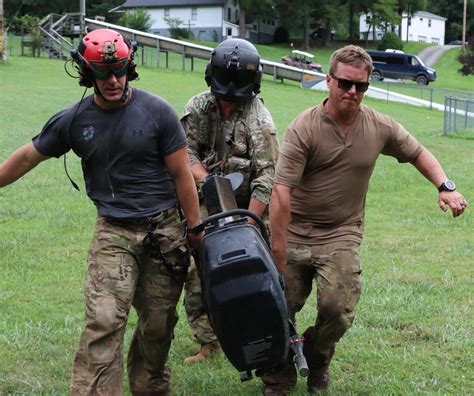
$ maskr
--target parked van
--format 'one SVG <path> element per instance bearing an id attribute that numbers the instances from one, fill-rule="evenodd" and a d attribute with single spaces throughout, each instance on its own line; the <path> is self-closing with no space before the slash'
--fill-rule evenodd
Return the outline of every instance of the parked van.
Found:
<path id="1" fill-rule="evenodd" d="M 420 85 L 427 85 L 436 80 L 436 72 L 433 68 L 428 68 L 418 56 L 414 55 L 396 52 L 389 52 L 368 50 L 367 52 L 371 57 L 373 61 L 373 70 L 371 76 L 371 80 L 383 80 L 384 78 L 401 79 L 407 79 L 416 81 Z"/>

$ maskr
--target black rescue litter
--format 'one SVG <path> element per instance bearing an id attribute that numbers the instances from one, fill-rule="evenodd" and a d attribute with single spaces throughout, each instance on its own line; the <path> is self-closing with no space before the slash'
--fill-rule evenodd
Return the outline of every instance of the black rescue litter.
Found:
<path id="1" fill-rule="evenodd" d="M 290 346 L 300 375 L 305 376 L 309 373 L 302 351 L 303 338 L 297 334 L 294 325 L 290 322 L 282 277 L 277 270 L 270 252 L 267 231 L 261 219 L 252 212 L 237 208 L 234 193 L 243 179 L 241 175 L 235 173 L 224 177 L 219 174 L 209 175 L 202 188 L 203 197 L 210 216 L 194 231 L 205 230 L 200 252 L 200 272 L 204 301 L 210 321 L 226 356 L 235 368 L 240 372 L 242 381 L 252 379 L 252 369 L 259 376 L 287 358 Z M 247 216 L 252 218 L 257 222 L 258 228 L 248 223 Z"/>

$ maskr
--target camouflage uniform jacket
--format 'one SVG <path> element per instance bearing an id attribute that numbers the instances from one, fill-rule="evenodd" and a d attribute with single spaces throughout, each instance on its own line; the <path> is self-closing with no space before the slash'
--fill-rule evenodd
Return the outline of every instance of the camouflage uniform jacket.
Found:
<path id="1" fill-rule="evenodd" d="M 238 171 L 244 175 L 244 182 L 235 195 L 239 207 L 247 208 L 251 197 L 255 198 L 263 203 L 268 204 L 271 193 L 276 162 L 278 155 L 278 143 L 277 132 L 270 114 L 260 97 L 255 97 L 240 104 L 228 120 L 223 120 L 220 115 L 216 98 L 210 92 L 206 91 L 191 98 L 185 107 L 183 116 L 181 120 L 188 139 L 188 151 L 190 158 L 191 166 L 200 162 L 208 172 L 220 172 L 227 174 Z"/>

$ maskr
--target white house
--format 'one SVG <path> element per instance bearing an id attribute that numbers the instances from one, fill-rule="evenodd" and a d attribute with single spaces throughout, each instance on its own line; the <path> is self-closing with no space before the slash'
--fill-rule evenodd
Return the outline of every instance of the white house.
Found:
<path id="1" fill-rule="evenodd" d="M 152 23 L 150 33 L 166 36 L 170 36 L 170 27 L 164 18 L 179 18 L 182 22 L 180 28 L 188 29 L 196 39 L 219 42 L 225 39 L 233 37 L 239 37 L 239 16 L 240 8 L 231 0 L 126 0 L 126 2 L 112 11 L 119 12 L 140 8 L 145 9 L 151 17 Z M 253 42 L 264 43 L 272 42 L 274 33 L 277 26 L 274 20 L 267 18 L 259 22 L 250 20 L 246 27 L 246 38 Z M 251 13 L 247 13 L 248 20 Z"/>
<path id="2" fill-rule="evenodd" d="M 401 27 L 402 31 L 402 41 L 407 41 L 407 35 L 408 37 L 408 41 L 414 41 L 430 43 L 437 45 L 444 45 L 445 35 L 445 24 L 446 18 L 424 11 L 418 11 L 409 18 L 407 14 L 403 14 Z M 370 14 L 362 14 L 360 17 L 360 24 L 359 28 L 360 34 L 360 39 L 365 39 L 370 23 Z M 376 40 L 381 40 L 385 32 L 381 27 L 376 27 Z M 373 28 L 371 25 L 368 40 L 374 40 L 374 33 Z M 399 27 L 397 26 L 394 31 L 397 35 Z"/>

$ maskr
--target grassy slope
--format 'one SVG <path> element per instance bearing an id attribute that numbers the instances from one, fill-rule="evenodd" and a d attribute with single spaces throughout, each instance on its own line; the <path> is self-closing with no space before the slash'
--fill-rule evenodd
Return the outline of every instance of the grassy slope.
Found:
<path id="1" fill-rule="evenodd" d="M 367 232 L 362 251 L 364 291 L 353 328 L 341 342 L 334 362 L 332 394 L 469 394 L 474 388 L 472 373 L 473 337 L 472 288 L 472 216 L 470 212 L 457 221 L 439 211 L 436 202 L 436 192 L 410 165 L 400 166 L 391 158 L 381 158 L 375 170 L 367 200 Z M 0 394 L 66 394 L 74 348 L 82 325 L 83 308 L 81 292 L 86 253 L 96 212 L 85 196 L 84 188 L 80 193 L 75 192 L 65 177 L 61 161 L 50 160 L 15 184 L 0 191 L 0 309 L 2 313 L 0 324 Z M 78 99 L 83 91 L 63 73 L 63 63 L 55 61 L 12 57 L 7 65 L 0 65 L 0 161 L 36 133 L 51 114 Z M 474 186 L 472 181 L 474 139 L 455 137 L 448 139 L 440 135 L 444 118 L 441 113 L 367 99 L 367 103 L 399 120 L 436 154 L 470 201 L 474 201 Z M 182 359 L 195 348 L 181 306 L 180 317 L 169 361 L 173 371 L 173 388 L 176 394 L 239 395 L 260 394 L 259 380 L 240 384 L 236 373 L 223 356 L 197 367 L 182 367 Z M 188 97 L 205 88 L 201 73 L 140 69 L 141 80 L 133 84 L 168 98 L 179 114 Z M 288 124 L 300 111 L 323 100 L 323 94 L 299 89 L 293 84 L 279 84 L 265 78 L 263 94 L 281 135 Z M 314 295 L 299 318 L 300 330 L 310 323 L 314 301 Z M 79 161 L 71 154 L 68 158 L 70 172 L 77 181 L 81 180 Z M 304 381 L 300 380 L 295 394 L 305 394 Z M 132 314 L 127 339 L 128 343 L 136 319 Z"/>

